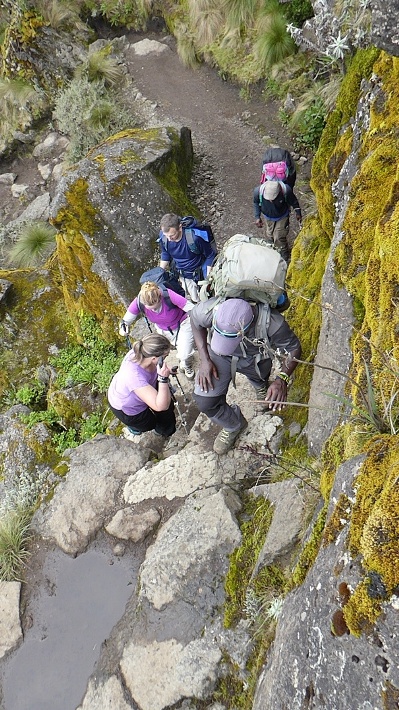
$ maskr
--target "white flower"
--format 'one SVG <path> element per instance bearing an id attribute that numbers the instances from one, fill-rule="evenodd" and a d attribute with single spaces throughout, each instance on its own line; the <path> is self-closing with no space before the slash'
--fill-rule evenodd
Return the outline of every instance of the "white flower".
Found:
<path id="1" fill-rule="evenodd" d="M 266 613 L 267 617 L 271 620 L 277 620 L 280 615 L 282 611 L 284 599 L 281 597 L 276 597 L 270 604 Z"/>
<path id="2" fill-rule="evenodd" d="M 341 32 L 339 31 L 337 36 L 332 38 L 332 40 L 327 47 L 326 52 L 327 56 L 331 56 L 337 59 L 343 59 L 345 50 L 346 51 L 350 49 L 347 43 L 347 36 L 341 37 Z"/>

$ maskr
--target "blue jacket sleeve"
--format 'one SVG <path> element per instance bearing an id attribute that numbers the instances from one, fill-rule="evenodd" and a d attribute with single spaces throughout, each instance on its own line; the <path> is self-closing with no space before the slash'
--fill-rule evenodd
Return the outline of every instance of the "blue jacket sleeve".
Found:
<path id="1" fill-rule="evenodd" d="M 200 239 L 201 244 L 201 248 L 205 259 L 202 265 L 203 276 L 206 277 L 208 267 L 211 267 L 214 261 L 216 254 L 212 247 L 210 243 Z"/>
<path id="2" fill-rule="evenodd" d="M 295 210 L 301 213 L 301 210 L 298 199 L 292 189 L 287 185 L 286 186 L 286 192 L 285 197 L 287 204 Z"/>

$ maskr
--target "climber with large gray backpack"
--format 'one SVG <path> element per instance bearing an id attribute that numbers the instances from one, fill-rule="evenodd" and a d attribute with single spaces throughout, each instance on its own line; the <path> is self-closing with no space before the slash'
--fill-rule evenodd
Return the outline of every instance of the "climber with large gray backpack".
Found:
<path id="1" fill-rule="evenodd" d="M 238 404 L 229 405 L 226 401 L 226 395 L 231 381 L 234 387 L 237 372 L 245 375 L 254 388 L 257 401 L 261 401 L 263 410 L 274 412 L 282 409 L 287 396 L 287 389 L 292 374 L 301 355 L 301 343 L 278 309 L 278 302 L 286 297 L 285 286 L 286 263 L 275 249 L 259 238 L 236 234 L 228 240 L 217 258 L 207 280 L 201 287 L 201 300 L 190 312 L 191 325 L 200 360 L 199 369 L 194 392 L 194 398 L 199 409 L 222 429 L 214 441 L 214 451 L 220 455 L 226 453 L 233 445 L 238 436 L 248 426 Z M 276 379 L 268 383 L 275 355 L 279 363 Z"/>

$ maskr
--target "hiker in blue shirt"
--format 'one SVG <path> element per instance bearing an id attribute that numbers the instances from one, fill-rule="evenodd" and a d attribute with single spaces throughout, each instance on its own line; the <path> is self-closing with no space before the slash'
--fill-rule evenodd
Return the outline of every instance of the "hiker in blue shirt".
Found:
<path id="1" fill-rule="evenodd" d="M 290 207 L 294 210 L 297 219 L 301 224 L 302 220 L 301 209 L 297 198 L 294 192 L 288 185 L 276 180 L 268 180 L 255 188 L 253 194 L 254 214 L 256 223 L 259 228 L 263 227 L 262 216 L 265 220 L 266 232 L 266 241 L 275 247 L 282 257 L 288 264 L 290 260 L 290 250 L 287 239 L 289 228 L 289 219 Z"/>
<path id="2" fill-rule="evenodd" d="M 160 224 L 161 230 L 158 240 L 161 252 L 160 265 L 164 270 L 173 266 L 178 272 L 179 278 L 188 297 L 194 302 L 199 302 L 198 281 L 206 278 L 211 268 L 217 253 L 216 244 L 210 226 L 197 224 L 193 217 L 180 217 L 172 212 L 163 216 Z"/>

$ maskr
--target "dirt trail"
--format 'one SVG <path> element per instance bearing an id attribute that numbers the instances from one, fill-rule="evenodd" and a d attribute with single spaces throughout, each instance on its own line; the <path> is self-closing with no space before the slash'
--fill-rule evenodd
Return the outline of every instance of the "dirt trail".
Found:
<path id="1" fill-rule="evenodd" d="M 156 104 L 156 116 L 163 120 L 170 120 L 173 124 L 190 126 L 195 153 L 201 157 L 207 174 L 212 176 L 206 185 L 195 185 L 194 193 L 205 190 L 205 198 L 201 199 L 203 215 L 213 226 L 217 240 L 222 242 L 234 233 L 251 233 L 258 235 L 260 231 L 254 224 L 252 194 L 260 176 L 261 160 L 265 145 L 265 138 L 293 150 L 277 117 L 278 105 L 271 101 L 265 103 L 260 96 L 244 101 L 240 96 L 239 88 L 222 80 L 216 71 L 208 66 L 202 65 L 195 69 L 190 69 L 183 66 L 178 57 L 173 39 L 160 35 L 146 36 L 168 46 L 160 55 L 154 51 L 138 56 L 132 46 L 143 39 L 142 35 L 131 33 L 126 36 L 132 48 L 127 51 L 127 64 L 134 83 L 143 95 Z M 306 202 L 305 195 L 308 179 L 309 163 L 299 171 L 296 192 L 300 202 Z M 202 174 L 201 168 L 197 179 L 201 182 Z M 209 193 L 210 186 L 214 192 L 211 198 Z"/>

